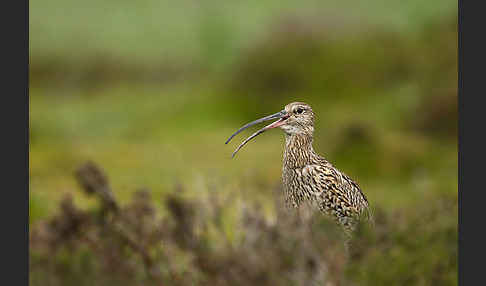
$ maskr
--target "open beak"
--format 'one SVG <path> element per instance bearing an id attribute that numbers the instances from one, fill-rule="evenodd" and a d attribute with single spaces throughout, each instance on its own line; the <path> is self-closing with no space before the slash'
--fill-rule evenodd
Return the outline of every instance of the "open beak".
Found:
<path id="1" fill-rule="evenodd" d="M 241 143 L 233 153 L 232 156 L 233 158 L 237 152 L 248 142 L 255 137 L 269 129 L 275 128 L 280 126 L 284 124 L 289 117 L 289 115 L 284 109 L 282 111 L 256 120 L 246 124 L 229 137 L 225 144 L 226 144 L 235 136 L 242 131 L 252 126 L 262 122 L 271 120 L 278 119 L 278 120 L 270 124 L 259 130 L 250 136 Z"/>

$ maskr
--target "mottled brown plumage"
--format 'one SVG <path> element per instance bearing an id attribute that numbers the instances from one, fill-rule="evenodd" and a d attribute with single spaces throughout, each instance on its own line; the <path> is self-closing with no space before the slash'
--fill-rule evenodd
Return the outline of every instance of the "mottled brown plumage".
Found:
<path id="1" fill-rule="evenodd" d="M 329 162 L 315 152 L 312 145 L 314 128 L 314 113 L 308 104 L 301 102 L 294 102 L 285 106 L 285 109 L 277 113 L 247 124 L 230 137 L 226 143 L 235 135 L 248 127 L 263 121 L 274 119 L 278 120 L 256 132 L 242 143 L 235 151 L 233 155 L 251 139 L 269 129 L 277 127 L 281 128 L 285 134 L 285 144 L 282 177 L 286 206 L 297 208 L 306 201 L 316 206 L 319 210 L 335 219 L 347 232 L 352 231 L 360 218 L 371 219 L 368 200 L 357 183 L 336 168 Z"/>

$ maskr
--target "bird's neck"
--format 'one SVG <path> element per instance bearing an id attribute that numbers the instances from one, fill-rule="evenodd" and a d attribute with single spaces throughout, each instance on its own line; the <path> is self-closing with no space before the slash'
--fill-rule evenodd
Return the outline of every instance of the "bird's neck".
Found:
<path id="1" fill-rule="evenodd" d="M 286 134 L 285 139 L 284 162 L 284 168 L 297 168 L 305 166 L 311 163 L 316 155 L 313 149 L 312 144 L 313 140 L 312 135 L 304 134 L 291 134 L 293 135 Z"/>

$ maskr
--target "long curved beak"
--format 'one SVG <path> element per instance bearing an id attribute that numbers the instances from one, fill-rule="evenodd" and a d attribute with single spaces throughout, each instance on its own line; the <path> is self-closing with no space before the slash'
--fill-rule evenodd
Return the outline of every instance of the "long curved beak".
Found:
<path id="1" fill-rule="evenodd" d="M 289 118 L 289 114 L 284 110 L 282 111 L 256 120 L 246 124 L 239 129 L 233 134 L 229 137 L 225 144 L 228 144 L 231 139 L 239 133 L 247 128 L 262 122 L 271 120 L 278 119 L 278 120 L 268 125 L 254 133 L 242 142 L 232 154 L 232 159 L 238 151 L 248 142 L 255 137 L 269 129 L 275 128 L 285 124 L 285 120 Z"/>

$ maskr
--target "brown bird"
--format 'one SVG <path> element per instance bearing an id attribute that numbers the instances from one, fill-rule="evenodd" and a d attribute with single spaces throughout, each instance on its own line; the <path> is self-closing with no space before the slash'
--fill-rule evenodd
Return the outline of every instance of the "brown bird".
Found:
<path id="1" fill-rule="evenodd" d="M 328 161 L 316 153 L 313 148 L 314 114 L 310 106 L 302 102 L 294 102 L 285 106 L 284 110 L 246 124 L 227 139 L 226 144 L 236 135 L 245 129 L 256 124 L 266 121 L 276 119 L 276 121 L 257 131 L 241 143 L 233 153 L 232 158 L 250 140 L 267 130 L 278 127 L 285 132 L 285 145 L 282 177 L 286 206 L 297 208 L 305 201 L 315 204 L 320 211 L 333 218 L 349 233 L 355 228 L 357 222 L 362 218 L 371 219 L 371 214 L 368 201 L 358 184 L 346 175 L 337 169 Z"/>

